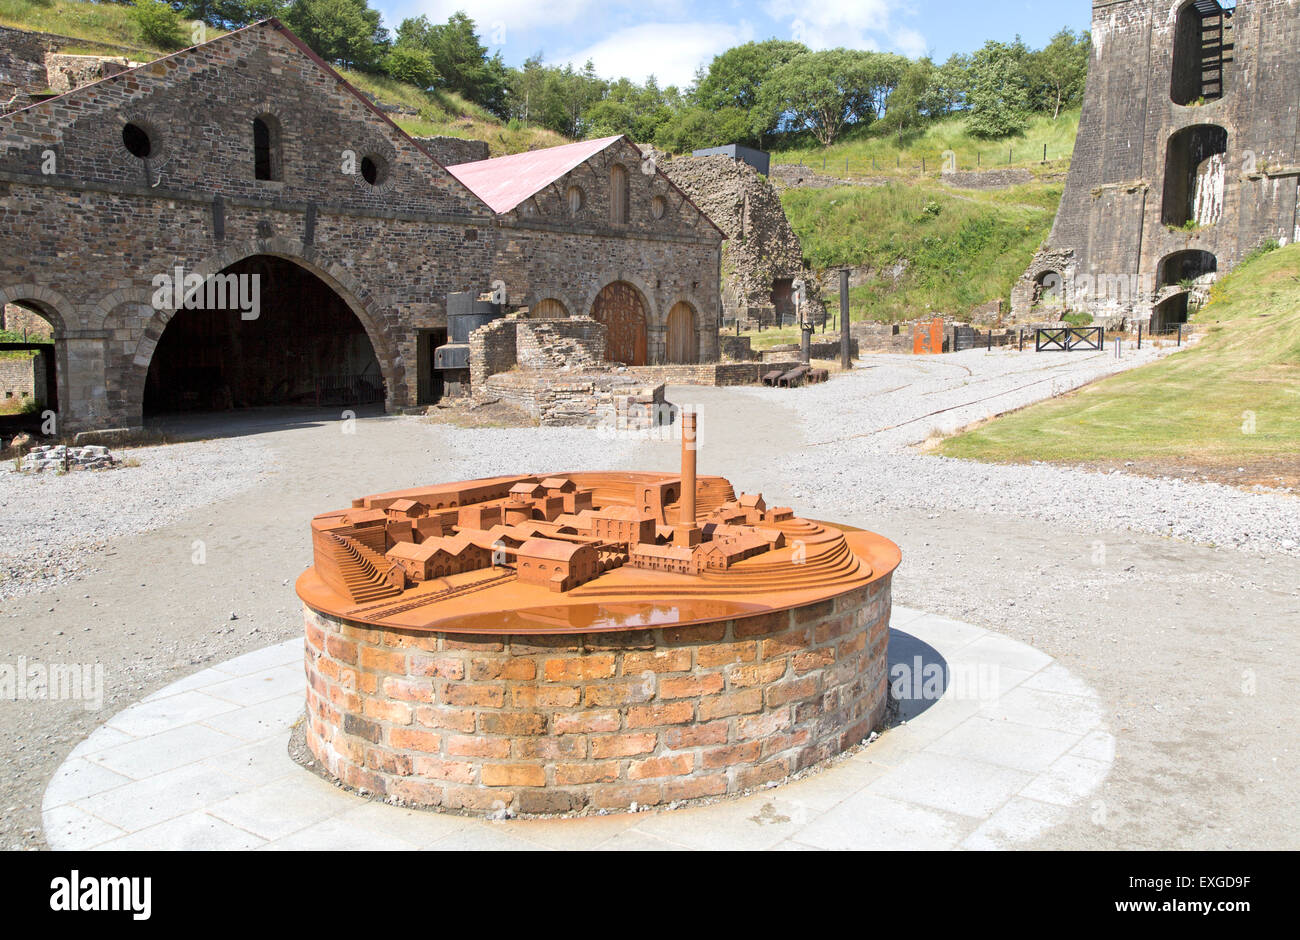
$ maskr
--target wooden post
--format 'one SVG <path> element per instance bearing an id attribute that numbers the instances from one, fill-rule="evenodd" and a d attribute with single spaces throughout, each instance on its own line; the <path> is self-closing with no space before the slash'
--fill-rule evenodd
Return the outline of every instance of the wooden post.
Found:
<path id="1" fill-rule="evenodd" d="M 849 270 L 845 268 L 840 270 L 840 324 L 841 336 L 840 340 L 841 366 L 844 371 L 851 369 L 851 343 L 849 297 Z"/>

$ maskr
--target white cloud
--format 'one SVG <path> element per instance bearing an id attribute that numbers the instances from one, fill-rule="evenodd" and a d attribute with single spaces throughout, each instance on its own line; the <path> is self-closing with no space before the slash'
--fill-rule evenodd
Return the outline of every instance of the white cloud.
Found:
<path id="1" fill-rule="evenodd" d="M 683 88 L 691 82 L 698 67 L 707 64 L 714 56 L 734 46 L 754 39 L 752 27 L 745 23 L 685 23 L 651 23 L 622 29 L 584 49 L 559 57 L 557 61 L 572 63 L 575 68 L 581 68 L 588 59 L 592 61 L 598 74 L 606 78 L 626 77 L 641 83 L 652 73 L 661 87 L 676 85 Z"/>
<path id="2" fill-rule="evenodd" d="M 762 7 L 776 21 L 786 23 L 790 29 L 790 37 L 815 49 L 842 47 L 876 50 L 886 47 L 912 57 L 923 55 L 927 52 L 927 41 L 920 32 L 897 22 L 894 16 L 900 9 L 898 0 L 820 0 L 816 3 L 809 3 L 805 0 L 766 0 Z M 907 6 L 901 8 L 907 14 Z"/>
<path id="3" fill-rule="evenodd" d="M 575 22 L 588 16 L 593 9 L 608 9 L 611 3 L 598 0 L 415 0 L 415 2 L 397 2 L 391 15 L 385 17 L 385 24 L 395 30 L 403 18 L 425 15 L 434 23 L 444 22 L 457 11 L 464 11 L 473 20 L 484 43 L 493 48 L 508 44 L 513 31 L 522 31 L 539 26 L 557 26 Z"/>

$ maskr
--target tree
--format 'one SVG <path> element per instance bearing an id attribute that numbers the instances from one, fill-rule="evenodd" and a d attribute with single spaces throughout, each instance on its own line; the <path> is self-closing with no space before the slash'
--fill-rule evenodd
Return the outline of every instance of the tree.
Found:
<path id="1" fill-rule="evenodd" d="M 412 46 L 396 45 L 383 60 L 384 71 L 394 79 L 413 85 L 423 90 L 427 90 L 434 86 L 439 77 L 431 57 L 425 50 Z"/>
<path id="2" fill-rule="evenodd" d="M 1027 66 L 1037 109 L 1052 112 L 1054 121 L 1063 109 L 1081 102 L 1085 86 L 1091 49 L 1090 33 L 1085 32 L 1077 34 L 1069 29 L 1063 29 L 1054 36 L 1045 48 L 1030 55 Z"/>
<path id="3" fill-rule="evenodd" d="M 178 14 L 170 5 L 162 0 L 139 0 L 128 13 L 129 19 L 133 22 L 143 41 L 164 50 L 177 49 L 182 48 L 186 43 L 186 34 Z"/>
<path id="4" fill-rule="evenodd" d="M 904 130 L 921 124 L 924 120 L 923 111 L 926 105 L 927 94 L 932 84 L 935 68 L 929 58 L 923 58 L 908 65 L 899 81 L 888 98 L 885 114 L 880 119 L 901 138 Z"/>
<path id="5" fill-rule="evenodd" d="M 710 110 L 697 106 L 687 106 L 677 111 L 670 119 L 660 126 L 654 140 L 656 147 L 671 153 L 685 153 L 698 149 L 721 146 L 745 140 L 749 132 L 750 114 L 739 107 L 724 107 L 717 110 Z"/>
<path id="6" fill-rule="evenodd" d="M 220 29 L 237 29 L 267 18 L 281 15 L 288 0 L 178 0 L 172 0 L 172 4 L 186 19 L 197 20 Z"/>
<path id="7" fill-rule="evenodd" d="M 969 130 L 972 135 L 988 139 L 1005 137 L 1023 130 L 1027 125 L 1030 106 L 1029 82 L 1017 44 L 1022 48 L 1018 41 L 1011 45 L 990 41 L 972 56 L 967 101 L 970 113 Z"/>
<path id="8" fill-rule="evenodd" d="M 925 107 L 928 114 L 937 117 L 949 115 L 965 107 L 970 75 L 970 60 L 967 56 L 954 54 L 944 64 L 933 71 L 930 86 L 927 90 L 925 98 Z"/>
<path id="9" fill-rule="evenodd" d="M 720 112 L 724 109 L 736 109 L 746 115 L 746 129 L 739 140 L 731 140 L 724 143 L 748 142 L 762 146 L 764 136 L 774 130 L 780 115 L 756 114 L 762 84 L 773 71 L 809 49 L 801 43 L 774 39 L 761 42 L 750 42 L 730 49 L 714 58 L 706 71 L 699 72 L 690 96 L 693 104 L 704 111 Z"/>
<path id="10" fill-rule="evenodd" d="M 844 49 L 801 53 L 775 69 L 763 83 L 751 130 L 768 122 L 773 114 L 785 126 L 809 130 L 823 146 L 830 146 L 848 124 L 867 124 L 874 120 L 880 81 L 889 77 L 874 58 L 877 54 Z"/>
<path id="11" fill-rule="evenodd" d="M 387 31 L 381 27 L 381 13 L 370 8 L 365 0 L 293 0 L 285 14 L 290 28 L 324 59 L 349 67 L 366 70 L 375 68 L 385 52 L 388 41 Z"/>

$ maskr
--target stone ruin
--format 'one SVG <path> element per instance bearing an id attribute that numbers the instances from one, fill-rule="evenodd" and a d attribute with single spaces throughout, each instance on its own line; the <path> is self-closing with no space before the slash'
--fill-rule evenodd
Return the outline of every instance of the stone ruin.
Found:
<path id="1" fill-rule="evenodd" d="M 36 447 L 20 460 L 19 469 L 24 472 L 35 472 L 71 470 L 95 470 L 110 469 L 117 466 L 119 462 L 106 447 L 95 445 L 69 448 L 65 445 L 49 445 Z"/>
<path id="2" fill-rule="evenodd" d="M 671 419 L 672 409 L 666 404 L 664 383 L 651 381 L 620 364 L 605 361 L 607 327 L 588 317 L 541 319 L 514 317 L 495 320 L 477 329 L 468 337 L 472 396 L 479 401 L 501 400 L 522 409 L 542 426 L 603 427 L 636 430 L 652 427 Z"/>
<path id="3" fill-rule="evenodd" d="M 786 216 L 775 187 L 750 166 L 722 155 L 675 157 L 645 147 L 658 166 L 729 238 L 723 248 L 723 320 L 733 323 L 738 318 L 752 326 L 794 322 L 793 283 L 803 279 L 814 322 L 820 324 L 827 318 L 819 287 L 804 262 L 801 244 Z"/>

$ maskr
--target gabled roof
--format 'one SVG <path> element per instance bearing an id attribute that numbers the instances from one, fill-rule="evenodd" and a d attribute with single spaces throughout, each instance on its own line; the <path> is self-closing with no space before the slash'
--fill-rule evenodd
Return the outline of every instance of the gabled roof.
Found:
<path id="1" fill-rule="evenodd" d="M 448 166 L 447 170 L 499 215 L 509 211 L 620 139 L 620 135 L 479 161 Z"/>

